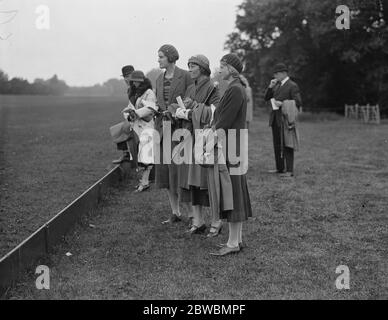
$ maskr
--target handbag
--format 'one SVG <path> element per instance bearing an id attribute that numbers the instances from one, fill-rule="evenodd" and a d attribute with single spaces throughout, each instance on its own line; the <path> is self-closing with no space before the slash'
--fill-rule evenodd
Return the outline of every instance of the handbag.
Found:
<path id="1" fill-rule="evenodd" d="M 110 127 L 110 133 L 114 143 L 119 143 L 128 140 L 129 137 L 132 130 L 131 124 L 127 121 L 124 121 Z"/>

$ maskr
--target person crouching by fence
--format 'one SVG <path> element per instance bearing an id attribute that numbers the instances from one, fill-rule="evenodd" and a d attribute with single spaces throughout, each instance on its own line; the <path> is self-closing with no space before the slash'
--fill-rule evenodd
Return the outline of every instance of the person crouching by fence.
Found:
<path id="1" fill-rule="evenodd" d="M 274 151 L 275 155 L 276 169 L 268 172 L 271 173 L 280 173 L 282 178 L 290 178 L 294 176 L 294 150 L 298 150 L 298 137 L 295 119 L 296 121 L 297 109 L 301 109 L 302 102 L 299 88 L 297 84 L 288 77 L 288 69 L 285 64 L 280 63 L 274 66 L 273 72 L 274 78 L 270 83 L 266 91 L 265 96 L 265 101 L 271 101 L 272 110 L 270 116 L 269 124 L 272 128 Z M 294 102 L 286 102 L 290 100 Z M 287 105 L 284 106 L 285 101 Z"/>
<path id="2" fill-rule="evenodd" d="M 215 111 L 212 126 L 213 131 L 222 130 L 226 135 L 226 142 L 219 141 L 223 146 L 227 146 L 226 155 L 226 162 L 230 176 L 232 189 L 233 209 L 221 211 L 221 219 L 227 219 L 229 226 L 229 238 L 227 244 L 220 244 L 220 251 L 211 254 L 217 256 L 223 256 L 232 253 L 238 252 L 243 248 L 242 233 L 243 222 L 248 220 L 252 215 L 252 211 L 246 176 L 246 170 L 240 170 L 242 166 L 247 169 L 247 155 L 244 155 L 240 163 L 235 164 L 229 153 L 232 145 L 234 144 L 236 148 L 235 150 L 241 154 L 241 148 L 247 148 L 247 141 L 240 142 L 240 135 L 244 135 L 247 140 L 246 129 L 246 117 L 247 101 L 245 89 L 239 76 L 243 69 L 243 65 L 237 55 L 231 53 L 224 56 L 221 60 L 219 72 L 223 80 L 227 80 L 228 86 Z M 234 135 L 229 136 L 229 132 L 235 132 L 236 141 L 230 141 Z"/>
<path id="3" fill-rule="evenodd" d="M 136 187 L 136 192 L 142 192 L 150 187 L 149 180 L 149 176 L 153 166 L 154 160 L 153 140 L 154 122 L 153 118 L 158 109 L 156 105 L 156 97 L 152 89 L 151 81 L 147 78 L 146 78 L 143 72 L 136 69 L 130 76 L 130 81 L 133 82 L 135 89 L 134 95 L 135 99 L 135 104 L 130 104 L 124 111 L 124 117 L 132 123 L 132 128 L 139 138 L 138 153 L 137 157 L 139 165 L 144 169 L 140 182 Z"/>
<path id="4" fill-rule="evenodd" d="M 189 73 L 194 82 L 186 91 L 184 102 L 184 108 L 174 104 L 170 107 L 176 107 L 176 110 L 172 110 L 176 118 L 182 120 L 182 128 L 186 128 L 188 136 L 180 144 L 184 149 L 188 143 L 188 149 L 193 150 L 194 144 L 195 133 L 202 129 L 209 124 L 212 114 L 212 104 L 215 108 L 219 102 L 219 96 L 218 89 L 212 82 L 210 78 L 211 71 L 208 58 L 203 55 L 194 55 L 188 61 Z M 210 206 L 208 188 L 207 169 L 198 164 L 194 163 L 194 159 L 193 154 L 186 155 L 187 161 L 179 166 L 180 188 L 180 202 L 191 205 L 193 219 L 187 232 L 191 234 L 200 234 L 205 232 L 206 226 L 202 209 Z M 222 226 L 222 222 L 219 218 L 212 222 L 210 233 L 213 236 L 218 234 Z"/>
<path id="5" fill-rule="evenodd" d="M 120 141 L 116 143 L 117 145 L 117 149 L 122 151 L 123 152 L 122 156 L 118 159 L 112 161 L 113 164 L 120 164 L 123 162 L 128 162 L 131 160 L 130 151 L 130 147 L 129 145 L 132 138 L 129 134 L 127 139 L 125 139 L 123 135 L 122 137 L 123 141 Z M 127 65 L 123 67 L 122 68 L 122 76 L 127 86 L 127 92 L 128 98 L 133 105 L 135 103 L 134 99 L 134 95 L 131 95 L 131 91 L 134 91 L 133 84 L 130 80 L 130 76 L 134 70 L 134 67 L 131 65 Z M 136 164 L 133 165 L 136 166 Z"/>

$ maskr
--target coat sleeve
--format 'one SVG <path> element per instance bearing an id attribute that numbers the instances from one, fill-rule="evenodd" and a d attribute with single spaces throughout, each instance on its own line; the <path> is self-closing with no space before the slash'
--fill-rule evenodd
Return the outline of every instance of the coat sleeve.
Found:
<path id="1" fill-rule="evenodd" d="M 296 106 L 299 110 L 301 106 L 302 108 L 302 101 L 299 86 L 295 83 L 291 88 L 291 96 L 292 100 L 295 100 Z"/>
<path id="2" fill-rule="evenodd" d="M 211 107 L 209 107 L 213 104 L 216 108 L 218 106 L 219 102 L 219 90 L 216 86 L 212 91 L 212 92 L 208 100 L 208 105 L 203 104 L 205 103 L 200 103 L 197 107 L 192 110 L 189 111 L 189 119 L 193 119 L 193 121 L 197 121 L 201 123 L 203 125 L 210 124 L 210 122 L 212 114 Z M 186 96 L 190 96 L 187 94 L 191 92 L 187 92 Z"/>
<path id="3" fill-rule="evenodd" d="M 211 105 L 213 105 L 217 108 L 219 104 L 220 100 L 219 91 L 218 87 L 216 87 L 210 97 L 208 103 L 208 105 L 204 105 L 203 111 L 201 115 L 201 120 L 200 120 L 202 124 L 210 124 L 210 122 L 212 115 Z"/>
<path id="4" fill-rule="evenodd" d="M 212 126 L 216 129 L 222 129 L 226 130 L 230 128 L 234 121 L 241 108 L 244 97 L 242 92 L 237 86 L 232 86 L 227 90 L 223 99 L 223 103 L 218 106 L 219 112 L 217 119 L 216 118 Z"/>
<path id="5" fill-rule="evenodd" d="M 153 110 L 156 111 L 158 110 L 158 106 L 156 104 L 156 97 L 154 93 L 150 88 L 149 90 L 147 90 L 146 94 L 142 102 L 143 106 L 135 111 L 136 113 L 140 118 L 152 115 L 153 114 Z"/>
<path id="6" fill-rule="evenodd" d="M 273 89 L 268 87 L 266 90 L 264 98 L 265 101 L 268 101 L 273 98 L 274 93 Z"/>

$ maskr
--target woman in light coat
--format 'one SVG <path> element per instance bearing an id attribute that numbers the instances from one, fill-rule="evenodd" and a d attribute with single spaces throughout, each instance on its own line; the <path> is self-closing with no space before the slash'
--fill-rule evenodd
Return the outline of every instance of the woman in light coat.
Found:
<path id="1" fill-rule="evenodd" d="M 146 78 L 143 72 L 137 70 L 132 73 L 129 80 L 134 84 L 135 90 L 135 106 L 131 102 L 129 105 L 124 111 L 124 117 L 130 121 L 131 121 L 133 129 L 139 137 L 138 160 L 139 165 L 143 167 L 144 170 L 140 182 L 136 187 L 136 192 L 141 192 L 149 188 L 149 176 L 154 163 L 154 151 L 153 138 L 154 122 L 153 118 L 154 114 L 158 109 L 156 105 L 156 97 L 152 89 L 151 81 L 147 78 Z"/>

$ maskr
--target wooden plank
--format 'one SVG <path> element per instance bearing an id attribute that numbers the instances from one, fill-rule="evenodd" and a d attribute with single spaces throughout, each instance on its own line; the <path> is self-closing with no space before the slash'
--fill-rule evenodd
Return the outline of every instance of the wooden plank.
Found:
<path id="1" fill-rule="evenodd" d="M 13 285 L 23 271 L 34 263 L 38 259 L 48 254 L 54 246 L 62 240 L 64 236 L 81 217 L 97 206 L 103 196 L 108 190 L 112 186 L 126 178 L 130 177 L 129 173 L 130 169 L 129 165 L 122 165 L 114 168 L 71 203 L 10 252 L 0 259 L 0 298 L 6 293 L 9 287 Z"/>
<path id="2" fill-rule="evenodd" d="M 9 286 L 13 285 L 23 271 L 32 265 L 34 261 L 46 255 L 46 235 L 45 228 L 41 227 L 15 248 L 12 250 L 0 260 L 0 297 L 5 293 Z"/>

